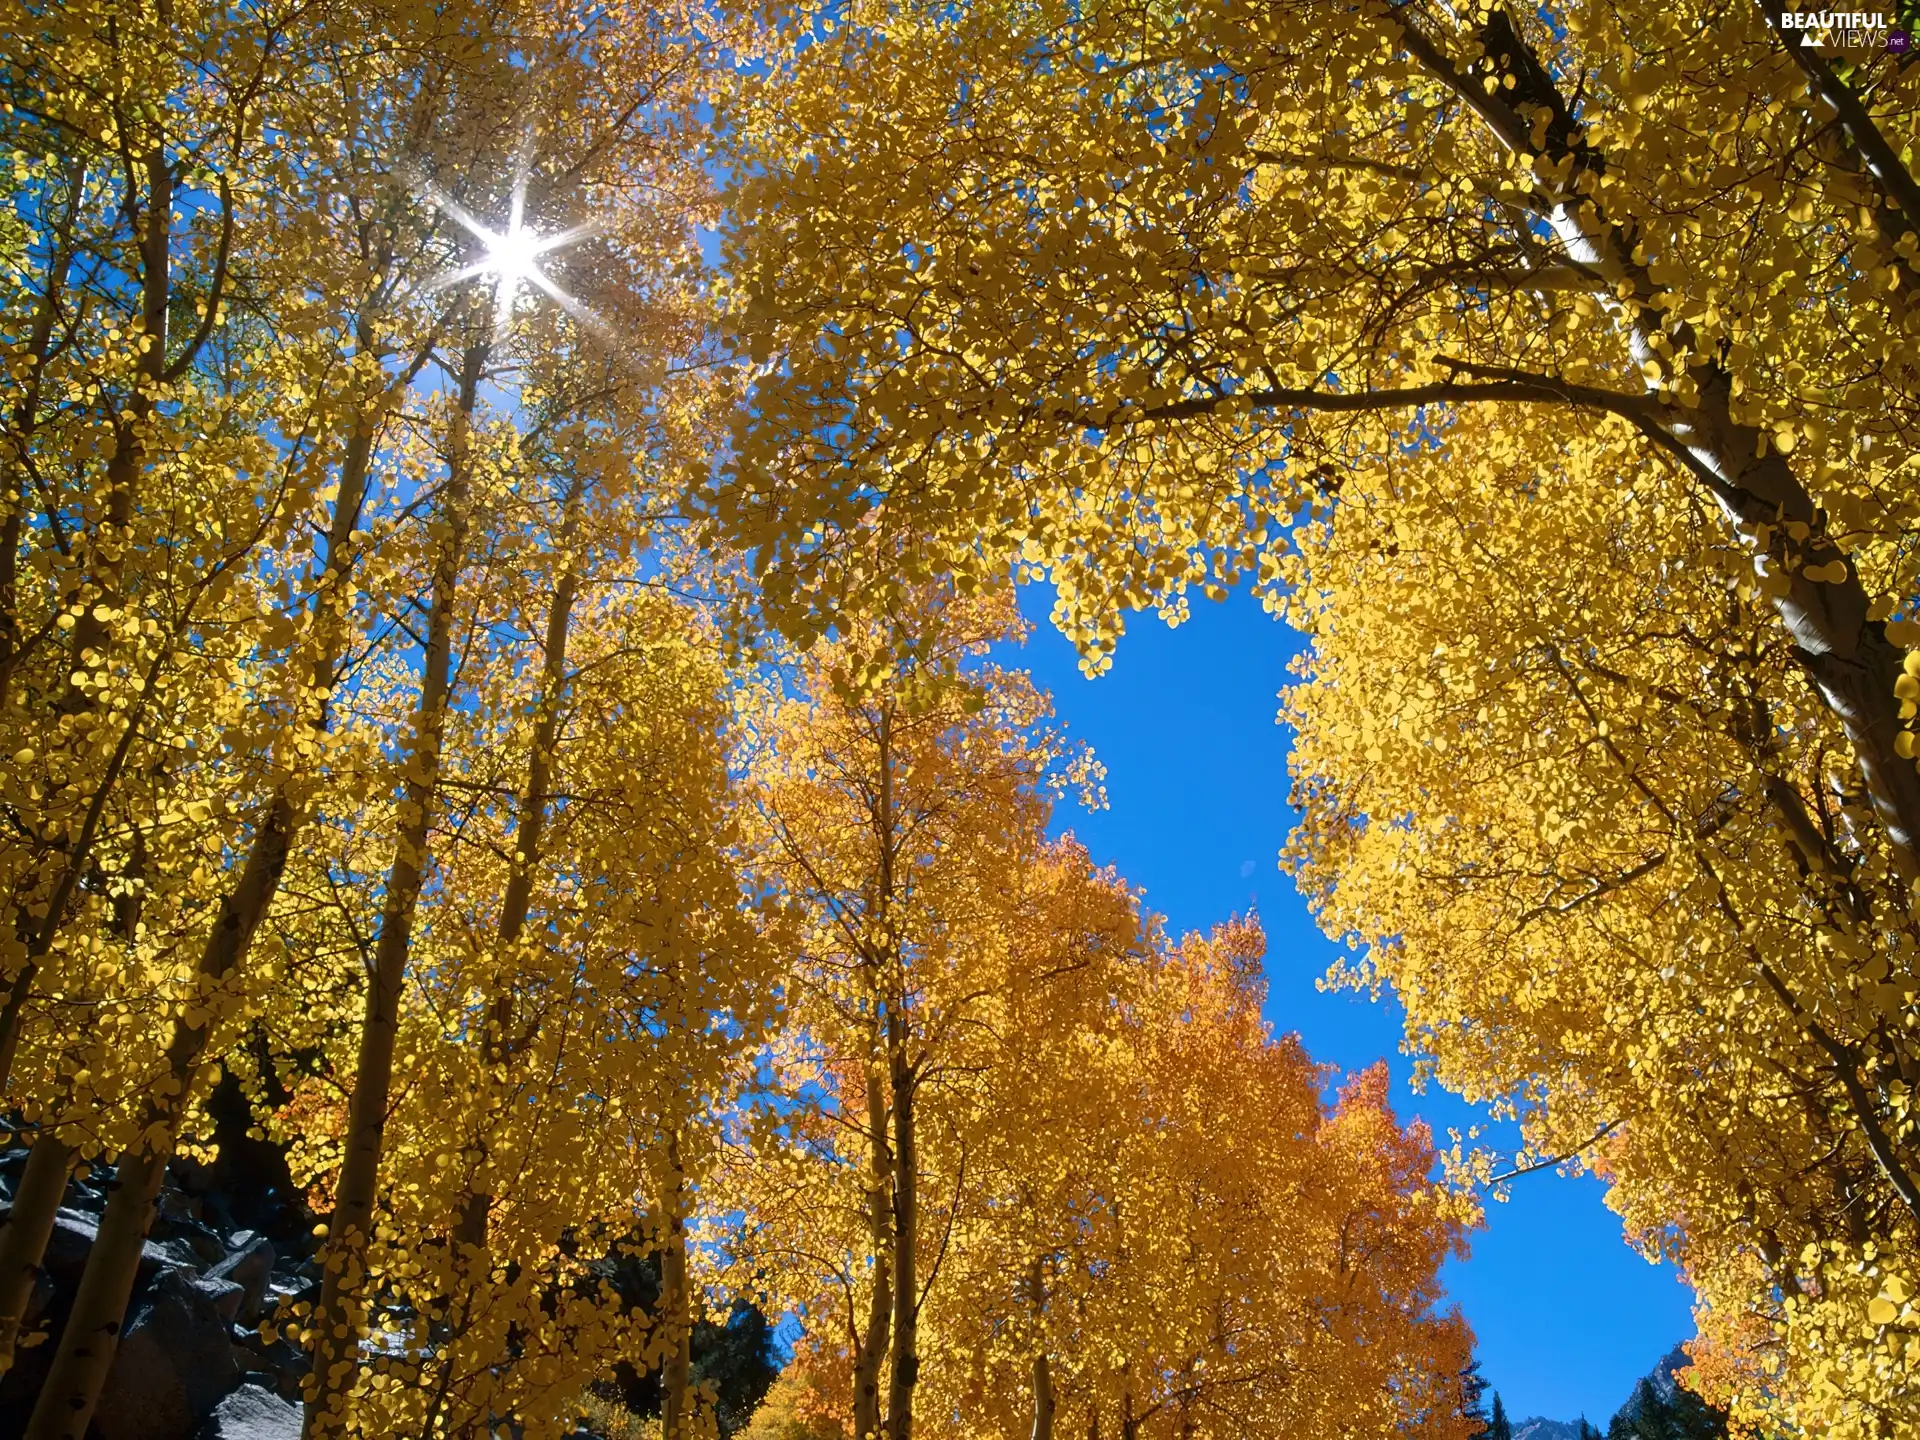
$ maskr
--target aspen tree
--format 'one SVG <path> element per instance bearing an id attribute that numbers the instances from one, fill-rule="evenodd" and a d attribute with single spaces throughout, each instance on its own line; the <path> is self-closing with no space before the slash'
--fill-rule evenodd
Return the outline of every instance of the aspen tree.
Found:
<path id="1" fill-rule="evenodd" d="M 614 1243 L 711 1149 L 689 1131 L 707 1120 L 661 1100 L 659 1071 L 702 1105 L 725 1093 L 727 1055 L 755 1036 L 753 973 L 767 962 L 719 840 L 711 683 L 691 661 L 698 644 L 668 606 L 613 604 L 620 591 L 647 584 L 627 567 L 650 546 L 683 469 L 713 444 L 701 358 L 705 310 L 683 285 L 691 244 L 686 221 L 706 188 L 696 169 L 659 164 L 629 98 L 679 84 L 682 60 L 660 43 L 661 16 L 612 32 L 618 43 L 551 54 L 537 91 L 520 102 L 534 138 L 521 163 L 528 222 L 559 230 L 593 203 L 624 202 L 550 265 L 566 289 L 557 305 L 500 306 L 489 350 L 519 380 L 526 421 L 486 426 L 485 487 L 458 606 L 463 701 L 448 711 L 439 803 L 445 818 L 424 832 L 436 878 L 418 913 L 387 1051 L 407 1057 L 390 1099 L 381 1157 L 357 1262 L 368 1350 L 326 1331 L 327 1309 L 287 1331 L 315 1341 L 329 1389 L 308 1422 L 363 1433 L 570 1425 L 568 1406 L 624 1345 L 658 1347 L 659 1317 L 629 1315 L 601 1291 L 593 1245 Z M 336 1077 L 353 1007 L 334 989 L 280 1037 L 326 1049 Z M 294 1162 L 342 1207 L 353 1167 L 339 1165 L 332 1124 L 308 1129 Z M 375 747 L 404 686 L 392 664 L 364 690 L 360 746 Z M 373 797 L 351 783 L 336 797 L 359 845 L 407 815 L 351 814 Z M 353 894 L 334 907 L 350 947 L 366 932 Z M 499 826 L 505 871 L 470 849 Z M 652 347 L 635 358 L 608 349 L 615 332 Z M 543 493 L 549 466 L 568 479 L 557 506 Z M 649 997 L 649 971 L 668 977 L 675 1001 Z M 513 638 L 522 627 L 550 638 L 544 653 Z M 308 869 L 298 889 L 338 884 Z M 592 621 L 573 660 L 581 606 Z M 505 812 L 488 799 L 504 790 L 520 799 Z M 445 1032 L 446 1015 L 462 1016 L 465 1036 Z M 521 776 L 495 756 L 529 757 Z M 644 778 L 659 789 L 647 802 L 632 791 Z M 522 702 L 525 674 L 545 680 Z"/>
<path id="2" fill-rule="evenodd" d="M 324 158 L 297 153 L 290 165 L 255 148 L 222 171 L 241 203 L 233 210 L 225 186 L 177 190 L 185 204 L 199 204 L 200 257 L 219 277 L 232 261 L 234 305 L 202 304 L 190 341 L 197 347 L 214 340 L 208 371 L 228 388 L 224 417 L 235 434 L 244 436 L 249 415 L 231 403 L 232 389 L 251 373 L 262 415 L 282 407 L 274 421 L 257 420 L 254 451 L 234 466 L 234 475 L 276 481 L 275 458 L 284 462 L 276 524 L 304 514 L 310 502 L 332 500 L 332 511 L 313 505 L 328 538 L 311 575 L 270 530 L 255 538 L 259 570 L 247 575 L 242 555 L 218 560 L 246 576 L 240 587 L 263 595 L 278 585 L 280 606 L 260 608 L 261 630 L 251 637 L 235 623 L 223 621 L 230 640 L 218 659 L 228 668 L 203 693 L 232 693 L 233 703 L 194 728 L 171 732 L 167 742 L 177 747 L 182 736 L 198 754 L 235 756 L 231 774 L 195 773 L 195 783 L 211 796 L 257 796 L 252 816 L 240 806 L 207 805 L 241 862 L 224 878 L 189 846 L 184 867 L 151 843 L 139 807 L 153 803 L 151 794 L 127 795 L 131 857 L 143 875 L 137 893 L 124 886 L 112 896 L 113 924 L 126 929 L 137 912 L 148 950 L 158 955 L 188 946 L 203 956 L 200 966 L 175 967 L 157 983 L 146 970 L 128 969 L 125 985 L 75 990 L 72 966 L 41 974 L 36 996 L 32 969 L 13 973 L 34 1017 L 60 1006 L 101 1005 L 127 1022 L 104 1033 L 81 1056 L 57 1026 L 36 1018 L 31 1074 L 8 1090 L 43 1120 L 41 1144 L 23 1200 L 45 1203 L 16 1205 L 6 1242 L 7 1270 L 23 1302 L 44 1227 L 20 1223 L 51 1214 L 65 1177 L 58 1121 L 82 1128 L 91 1136 L 88 1158 L 118 1156 L 123 1174 L 83 1286 L 87 1323 L 63 1336 L 60 1374 L 84 1391 L 104 1370 L 110 1351 L 85 1339 L 92 1332 L 108 1333 L 117 1322 L 151 1208 L 149 1195 L 177 1143 L 191 1138 L 198 1095 L 235 1026 L 270 1017 L 278 1025 L 282 1000 L 271 987 L 287 978 L 287 963 L 274 942 L 257 976 L 246 963 L 256 935 L 275 904 L 276 876 L 316 799 L 331 805 L 328 784 L 341 778 L 349 789 L 362 782 L 350 773 L 368 758 L 327 738 L 340 656 L 355 649 L 354 580 L 379 583 L 394 567 L 384 555 L 369 569 L 359 521 L 378 536 L 393 520 L 364 521 L 368 472 L 390 462 L 398 472 L 419 459 L 417 443 L 382 455 L 383 435 L 398 404 L 438 343 L 432 313 L 445 308 L 446 297 L 432 294 L 437 245 L 448 230 L 421 223 L 425 192 L 457 200 L 469 180 L 526 144 L 513 108 L 473 102 L 463 116 L 448 109 L 448 95 L 484 90 L 486 67 L 469 41 L 506 17 L 460 9 L 429 14 L 398 9 L 378 13 L 373 26 L 406 38 L 387 55 L 368 56 L 352 29 L 365 20 L 335 6 L 280 14 L 257 6 L 211 20 L 178 14 L 167 16 L 185 28 L 178 51 L 162 43 L 149 48 L 156 74 L 186 58 L 209 74 L 246 80 L 249 57 L 266 53 L 275 63 L 260 69 L 268 82 L 225 109 L 209 104 L 207 124 L 218 141 L 221 125 L 234 125 L 235 144 L 256 146 L 266 132 L 326 143 Z M 636 198 L 633 215 L 656 218 L 663 209 L 684 224 L 684 205 L 704 187 L 681 183 L 659 167 L 640 177 L 630 161 L 656 111 L 637 107 L 657 104 L 682 77 L 682 58 L 662 55 L 657 28 L 642 24 L 594 40 L 596 60 L 604 72 L 606 104 L 572 134 L 581 144 L 567 154 L 573 180 L 590 175 L 604 197 Z M 686 241 L 647 233 L 649 222 L 621 221 L 624 249 L 611 279 L 630 280 L 667 310 L 679 303 L 657 284 L 660 267 L 678 263 Z M 62 54 L 55 39 L 79 51 L 107 43 L 85 14 L 69 11 L 32 39 L 57 60 Z M 235 363 L 261 335 L 288 339 L 294 362 L 263 385 L 259 360 L 251 372 Z M 118 505 L 136 522 L 155 507 L 154 496 L 175 505 L 179 495 L 148 478 L 144 493 L 102 483 L 106 511 Z M 140 123 L 172 125 L 184 136 L 201 120 L 195 106 L 218 93 L 212 89 L 176 94 Z M 117 544 L 101 551 L 125 590 L 139 585 L 148 555 L 166 558 L 183 552 Z M 82 407 L 21 420 L 50 456 L 56 440 L 71 441 L 51 422 L 86 416 Z M 117 446 L 92 452 L 118 459 L 112 476 L 142 480 L 128 448 Z M 70 362 L 76 348 L 31 339 L 47 327 L 36 319 L 28 337 L 30 353 L 53 353 Z M 159 256 L 177 270 L 185 249 L 157 253 L 149 224 L 135 256 Z M 78 950 L 90 978 L 103 972 L 98 943 L 83 939 Z M 285 602 L 288 586 L 316 591 L 310 617 Z M 23 537 L 37 533 L 24 521 L 9 525 L 9 563 L 18 559 Z M 565 16 L 541 44 L 582 44 Z M 176 300 L 206 296 L 205 269 L 186 280 Z M 248 501 L 204 505 L 203 514 L 248 513 Z M 8 634 L 18 634 L 19 586 L 9 591 Z M 59 536 L 64 517 L 51 506 L 41 532 Z M 354 313 L 333 314 L 327 304 L 343 295 L 355 296 Z M 239 718 L 248 695 L 269 701 L 244 723 Z M 538 196 L 544 218 L 555 218 L 553 187 Z M 124 733 L 134 773 L 139 737 L 130 726 Z M 164 405 L 154 412 L 154 430 L 176 417 Z M 328 778 L 325 761 L 338 757 L 346 774 Z M 78 934 L 98 921 L 89 914 L 68 927 Z M 155 1003 L 176 1007 L 156 1021 L 147 1017 Z M 21 660 L 22 648 L 9 640 L 8 664 Z M 320 198 L 309 208 L 301 198 L 303 185 Z M 223 208 L 216 211 L 205 198 L 215 188 Z M 183 428 L 200 409 L 177 412 Z M 216 911 L 222 919 L 208 935 L 205 922 Z M 82 624 L 106 624 L 88 611 Z M 43 317 L 51 307 L 43 303 L 29 313 Z M 254 133 L 254 116 L 263 117 L 265 130 Z M 242 673 L 252 691 L 234 681 Z M 68 703 L 51 714 L 74 712 Z"/>
<path id="3" fill-rule="evenodd" d="M 792 701 L 775 712 L 758 803 L 769 871 L 805 906 L 810 937 L 794 1004 L 793 1065 L 831 1073 L 836 1121 L 858 1130 L 862 1234 L 842 1278 L 848 1307 L 864 1307 L 864 1318 L 851 1321 L 854 1434 L 910 1435 L 922 1359 L 917 1337 L 923 1295 L 919 1097 L 944 1029 L 963 1022 L 965 933 L 979 897 L 1002 885 L 1022 845 L 1037 844 L 1040 810 L 1033 794 L 1057 758 L 1047 738 L 1029 742 L 1017 734 L 1021 717 L 1038 721 L 1040 700 L 1021 682 L 994 693 L 958 670 L 1009 624 L 1000 606 L 925 598 L 923 611 L 906 631 L 911 649 L 891 649 L 883 627 L 842 646 L 822 647 L 806 661 L 814 710 Z M 976 721 L 969 712 L 984 703 L 994 707 Z"/>
<path id="4" fill-rule="evenodd" d="M 1466 512 L 1424 459 L 1398 467 L 1382 489 L 1357 481 L 1332 516 L 1298 530 L 1302 559 L 1339 587 L 1354 579 L 1401 617 L 1391 633 L 1342 623 L 1302 595 L 1288 609 L 1316 635 L 1307 683 L 1289 699 L 1305 819 L 1294 858 L 1329 927 L 1368 947 L 1346 978 L 1391 977 L 1440 1076 L 1468 1093 L 1515 1103 L 1528 1127 L 1529 1165 L 1584 1164 L 1605 1175 L 1633 1236 L 1681 1265 L 1701 1298 L 1698 1378 L 1776 1424 L 1788 1405 L 1842 1427 L 1909 1402 L 1897 1331 L 1862 1334 L 1861 1317 L 1900 1288 L 1915 1251 L 1881 1153 L 1901 1170 L 1900 928 L 1880 923 L 1898 901 L 1865 879 L 1848 842 L 1866 799 L 1834 762 L 1845 743 L 1823 706 L 1803 690 L 1763 607 L 1737 593 L 1743 564 L 1683 487 L 1620 456 L 1621 474 L 1664 514 L 1658 529 L 1601 511 L 1570 476 L 1514 453 L 1504 484 Z M 1561 534 L 1566 566 L 1549 586 L 1516 564 L 1542 526 Z M 1337 831 L 1362 814 L 1399 813 L 1405 824 Z M 1555 1077 L 1544 1096 L 1523 1099 L 1539 1073 Z"/>
<path id="5" fill-rule="evenodd" d="M 960 1273 L 934 1297 L 928 1322 L 953 1357 L 937 1378 L 952 1434 L 1024 1430 L 1037 1421 L 1080 1432 L 1163 1434 L 1315 1433 L 1345 1425 L 1366 1433 L 1462 1434 L 1450 1376 L 1471 1343 L 1458 1321 L 1439 1310 L 1438 1269 L 1473 1213 L 1430 1179 L 1432 1149 L 1420 1126 L 1402 1128 L 1385 1108 L 1383 1074 L 1354 1076 L 1336 1106 L 1322 1103 L 1315 1069 L 1292 1037 L 1273 1037 L 1259 1018 L 1261 932 L 1242 920 L 1181 942 L 1081 954 L 1071 980 L 1058 975 L 1061 949 L 1030 955 L 1010 971 L 1005 1000 L 951 1063 L 967 1076 L 969 1198 L 947 1263 Z M 1068 847 L 1046 866 L 1056 935 L 1071 934 L 1075 868 L 1086 861 Z M 1050 1002 L 1039 1016 L 1023 1013 L 1036 990 Z M 1222 1132 L 1223 1113 L 1249 1121 Z"/>
<path id="6" fill-rule="evenodd" d="M 1064 841 L 1031 851 L 990 909 L 1006 905 L 1004 930 L 968 929 L 955 942 L 988 956 L 964 976 L 983 988 L 945 1027 L 923 1083 L 923 1189 L 939 1199 L 932 1283 L 923 1289 L 920 1423 L 929 1434 L 957 1436 L 1065 1426 L 1072 1434 L 1239 1435 L 1254 1430 L 1465 1436 L 1454 1377 L 1471 1344 L 1458 1318 L 1440 1312 L 1438 1270 L 1474 1213 L 1430 1178 L 1434 1153 L 1421 1128 L 1400 1128 L 1384 1105 L 1384 1071 L 1357 1076 L 1334 1107 L 1320 1101 L 1320 1074 L 1291 1039 L 1273 1039 L 1259 1018 L 1259 929 L 1243 923 L 1154 952 L 1118 879 L 1093 872 L 1079 846 Z M 856 1413 L 862 1289 L 874 1283 L 859 1180 L 867 1142 L 856 1110 L 847 1123 L 803 1113 L 762 1134 L 732 1193 L 744 1206 L 738 1262 L 801 1313 L 810 1338 L 794 1359 L 808 1389 Z M 840 1086 L 846 1104 L 862 1071 L 849 1066 L 793 1074 Z M 1252 1121 L 1223 1137 L 1220 1114 Z"/>
<path id="7" fill-rule="evenodd" d="M 344 1423 L 357 1433 L 461 1432 L 510 1422 L 542 1435 L 571 1429 L 580 1390 L 625 1358 L 646 1369 L 662 1364 L 672 1328 L 659 1313 L 634 1314 L 600 1288 L 603 1262 L 641 1228 L 641 1249 L 668 1248 L 659 1218 L 677 1175 L 699 1176 L 707 1161 L 704 1106 L 724 1104 L 731 1055 L 758 1038 L 772 958 L 726 851 L 725 712 L 712 655 L 672 601 L 588 573 L 568 653 L 577 655 L 553 755 L 557 805 L 547 829 L 530 913 L 538 917 L 504 975 L 492 943 L 514 830 L 502 806 L 462 798 L 495 793 L 495 747 L 473 743 L 474 731 L 527 735 L 535 677 L 509 672 L 510 647 L 493 675 L 465 672 L 479 699 L 454 717 L 442 793 L 460 809 L 460 845 L 442 845 L 438 881 L 423 907 L 416 969 L 405 990 L 399 1048 L 411 1058 L 397 1076 L 368 1270 L 367 1361 L 342 1399 Z M 295 1098 L 295 1116 L 326 1116 L 291 1154 L 296 1175 L 331 1184 L 336 1156 L 332 1077 L 352 1063 L 340 997 L 316 995 L 312 1037 L 287 1026 L 285 1043 L 339 1051 Z M 477 1042 L 496 989 L 516 988 L 514 1044 L 504 1071 L 486 1072 Z M 448 1246 L 468 1195 L 489 1195 L 485 1264 Z"/>
<path id="8" fill-rule="evenodd" d="M 88 1262 L 83 1291 L 100 1314 L 116 1315 L 125 1309 L 143 1241 L 152 1221 L 152 1205 L 187 1113 L 219 1015 L 233 1006 L 221 996 L 245 963 L 255 934 L 271 906 L 290 850 L 305 823 L 313 779 L 300 762 L 316 754 L 329 727 L 330 699 L 351 629 L 346 611 L 363 547 L 359 525 L 367 497 L 375 438 L 386 413 L 410 385 L 432 349 L 429 335 L 400 372 L 365 386 L 361 400 L 345 415 L 338 471 L 312 601 L 313 635 L 289 652 L 287 669 L 309 672 L 304 686 L 293 682 L 286 760 L 258 805 L 241 865 L 219 898 L 216 918 L 202 945 L 195 981 L 201 990 L 187 1001 L 201 1017 L 178 1024 L 163 1053 L 158 1075 L 149 1080 L 137 1141 L 118 1160 L 117 1182 Z M 58 1194 L 50 1185 L 15 1210 L 37 1217 L 38 1246 L 43 1246 Z M 351 326 L 358 355 L 370 353 L 377 322 L 371 301 Z M 28 1171 L 40 1174 L 42 1147 L 56 1148 L 53 1135 L 37 1138 Z M 384 283 L 393 258 L 388 248 L 375 272 L 375 288 Z M 13 1315 L 0 1295 L 0 1325 Z"/>
<path id="9" fill-rule="evenodd" d="M 223 75 L 238 103 L 230 120 L 171 127 L 166 120 L 141 116 L 129 102 L 144 82 L 169 90 L 181 80 L 176 58 L 163 43 L 165 20 L 141 14 L 134 34 L 87 34 L 84 24 L 62 24 L 58 42 L 21 55 L 27 104 L 46 115 L 57 149 L 47 158 L 66 162 L 74 193 L 60 250 L 73 246 L 71 209 L 82 191 L 91 147 L 75 143 L 91 116 L 61 112 L 76 99 L 65 91 L 92 62 L 123 72 L 137 52 L 149 74 L 125 74 L 128 90 L 105 99 L 106 118 L 129 159 L 122 190 L 127 232 L 89 237 L 103 249 L 120 240 L 129 247 L 130 313 L 125 316 L 128 352 L 95 354 L 98 378 L 125 382 L 124 402 L 108 421 L 100 483 L 70 546 L 62 554 L 70 572 L 54 580 L 67 621 L 56 637 L 43 631 L 30 644 L 8 644 L 7 679 L 26 650 L 66 647 L 65 671 L 39 700 L 73 717 L 65 742 L 78 750 L 101 738 L 96 722 L 115 617 L 127 613 L 126 566 L 138 543 L 133 519 L 149 466 L 164 442 L 158 432 L 156 407 L 165 389 L 186 376 L 205 345 L 223 302 L 235 219 L 230 186 L 219 191 L 217 236 L 209 248 L 200 322 L 183 336 L 169 333 L 169 312 L 186 295 L 175 272 L 175 215 L 188 174 L 186 155 L 195 144 L 219 143 L 229 164 L 241 163 L 255 122 L 250 103 L 268 74 L 269 58 L 258 51 L 237 59 Z M 14 928 L 26 931 L 24 950 L 0 1010 L 0 1091 L 6 1091 L 27 998 L 87 870 L 112 793 L 138 744 L 145 707 L 135 706 L 115 743 L 105 746 L 78 832 L 35 905 L 17 911 Z M 35 381 L 40 382 L 60 298 L 49 277 L 27 353 Z M 8 519 L 8 566 L 16 566 L 21 532 L 17 511 Z M 39 395 L 21 396 L 20 427 L 37 427 Z M 10 594 L 7 628 L 11 636 L 22 629 Z M 32 463 L 24 446 L 15 452 L 24 469 Z"/>

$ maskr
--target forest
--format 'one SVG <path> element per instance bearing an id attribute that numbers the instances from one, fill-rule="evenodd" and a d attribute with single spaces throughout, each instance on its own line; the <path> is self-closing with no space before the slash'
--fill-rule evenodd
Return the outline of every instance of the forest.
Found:
<path id="1" fill-rule="evenodd" d="M 829 1440 L 1469 1440 L 1495 1432 L 1443 1272 L 1516 1170 L 1597 1174 L 1634 1244 L 1686 1278 L 1698 1327 L 1673 1413 L 1749 1435 L 1871 1440 L 1920 1435 L 1920 109 L 1903 9 L 1858 43 L 1824 43 L 1774 0 L 824 0 L 0 0 L 0 129 L 12 181 L 0 249 L 0 1434 L 33 1440 L 227 1436 Z M 1092 676 L 1126 663 L 1125 624 L 1179 623 L 1239 587 L 1307 641 L 1277 712 L 1292 734 L 1290 874 L 1345 955 L 1327 983 L 1397 997 L 1423 1076 L 1524 1129 L 1517 1161 L 1396 1115 L 1383 1066 L 1336 1076 L 1270 1019 L 1258 918 L 1177 934 L 1071 833 L 1104 774 L 1020 662 L 1028 614 L 1048 613 Z M 155 1369 L 204 1330 L 212 1359 Z"/>

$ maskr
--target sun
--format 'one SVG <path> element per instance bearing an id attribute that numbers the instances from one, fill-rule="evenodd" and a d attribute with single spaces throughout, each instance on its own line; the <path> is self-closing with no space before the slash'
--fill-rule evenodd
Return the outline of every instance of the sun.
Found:
<path id="1" fill-rule="evenodd" d="M 539 273 L 539 259 L 545 248 L 540 236 L 530 228 L 509 228 L 506 233 L 481 237 L 486 248 L 486 264 L 496 275 L 498 284 L 517 290 L 521 285 L 535 281 Z"/>
<path id="2" fill-rule="evenodd" d="M 428 199 L 479 244 L 479 257 L 462 267 L 438 278 L 432 288 L 437 289 L 474 279 L 491 277 L 495 286 L 495 338 L 503 337 L 522 291 L 530 287 L 548 296 L 575 318 L 591 324 L 594 320 L 574 298 L 563 291 L 543 269 L 543 258 L 592 234 L 591 226 L 582 226 L 545 234 L 526 222 L 527 183 L 524 173 L 515 180 L 505 227 L 497 229 L 479 219 L 453 198 L 430 188 Z"/>

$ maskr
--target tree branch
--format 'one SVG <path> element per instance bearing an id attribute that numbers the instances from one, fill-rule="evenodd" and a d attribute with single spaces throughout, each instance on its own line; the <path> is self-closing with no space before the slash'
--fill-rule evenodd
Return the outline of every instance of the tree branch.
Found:
<path id="1" fill-rule="evenodd" d="M 1548 1157 L 1525 1166 L 1519 1166 L 1492 1177 L 1489 1183 L 1497 1184 L 1543 1170 L 1554 1168 L 1580 1155 L 1620 1128 L 1625 1123 L 1623 1117 L 1605 1125 L 1586 1141 L 1573 1149 L 1557 1156 Z"/>

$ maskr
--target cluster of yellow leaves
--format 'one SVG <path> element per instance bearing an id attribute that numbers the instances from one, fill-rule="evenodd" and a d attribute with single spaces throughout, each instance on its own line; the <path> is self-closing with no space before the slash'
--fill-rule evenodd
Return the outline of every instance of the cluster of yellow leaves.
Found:
<path id="1" fill-rule="evenodd" d="M 1880 1157 L 1899 1165 L 1911 1142 L 1902 1059 L 1912 1047 L 1914 941 L 1892 886 L 1864 884 L 1854 834 L 1872 823 L 1832 718 L 1807 689 L 1770 616 L 1741 601 L 1731 581 L 1747 567 L 1684 482 L 1632 456 L 1625 434 L 1607 463 L 1643 508 L 1637 516 L 1575 478 L 1591 460 L 1584 443 L 1566 439 L 1551 470 L 1516 457 L 1505 480 L 1461 505 L 1442 454 L 1415 454 L 1346 487 L 1331 519 L 1294 532 L 1317 588 L 1287 602 L 1291 617 L 1315 636 L 1306 682 L 1286 698 L 1305 817 L 1294 858 L 1328 928 L 1367 948 L 1347 979 L 1392 981 L 1441 1080 L 1472 1098 L 1518 1105 L 1540 1155 L 1577 1155 L 1602 1172 L 1639 1242 L 1680 1262 L 1698 1291 L 1703 1340 L 1746 1361 L 1704 1369 L 1760 1421 L 1819 1413 L 1837 1430 L 1911 1407 L 1912 1343 L 1879 1293 L 1920 1265 L 1910 1215 Z M 1537 568 L 1541 536 L 1555 536 L 1560 566 L 1545 585 Z"/>

